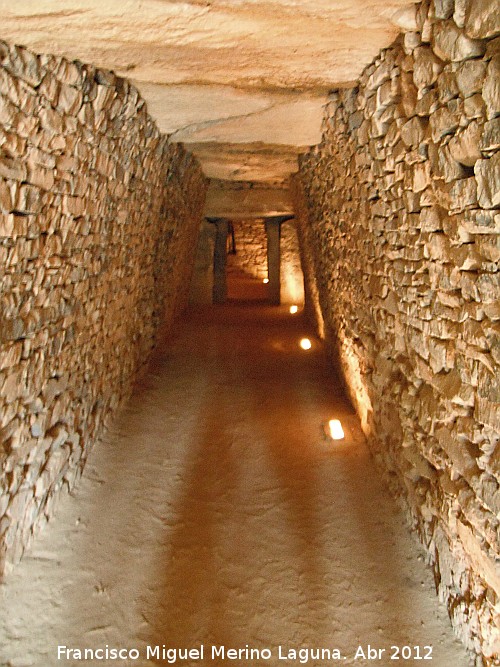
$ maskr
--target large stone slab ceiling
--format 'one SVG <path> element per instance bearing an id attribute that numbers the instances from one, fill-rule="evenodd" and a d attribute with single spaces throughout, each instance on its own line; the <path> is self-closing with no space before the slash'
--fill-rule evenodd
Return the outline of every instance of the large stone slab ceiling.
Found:
<path id="1" fill-rule="evenodd" d="M 407 0 L 378 1 L 374 0 L 273 0 L 225 0 L 179 2 L 160 0 L 26 0 L 20 3 L 1 0 L 0 11 L 3 38 L 28 46 L 39 52 L 46 52 L 94 63 L 133 80 L 148 103 L 148 108 L 162 131 L 193 147 L 208 175 L 227 180 L 284 181 L 296 168 L 296 154 L 308 146 L 319 142 L 322 111 L 328 89 L 352 82 L 383 46 L 387 46 L 406 23 L 413 4 Z M 256 143 L 262 145 L 253 159 L 247 158 Z M 261 150 L 268 143 L 272 150 Z"/>

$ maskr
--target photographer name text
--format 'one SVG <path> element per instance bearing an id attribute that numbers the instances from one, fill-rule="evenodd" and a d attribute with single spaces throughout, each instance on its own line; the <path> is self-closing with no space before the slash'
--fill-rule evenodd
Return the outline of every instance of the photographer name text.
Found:
<path id="1" fill-rule="evenodd" d="M 141 659 L 160 661 L 170 664 L 198 661 L 271 661 L 294 662 L 302 664 L 312 663 L 319 660 L 335 664 L 347 659 L 370 661 L 404 660 L 427 661 L 432 660 L 432 646 L 409 645 L 401 646 L 393 645 L 383 648 L 370 645 L 359 645 L 348 655 L 343 654 L 339 648 L 295 647 L 280 646 L 271 648 L 258 648 L 247 645 L 237 648 L 220 645 L 201 645 L 190 648 L 179 648 L 171 647 L 164 645 L 148 645 L 141 648 L 120 648 L 107 646 L 95 648 L 79 648 L 62 645 L 57 646 L 57 660 L 62 661 L 94 660 L 99 661 L 135 661 Z"/>

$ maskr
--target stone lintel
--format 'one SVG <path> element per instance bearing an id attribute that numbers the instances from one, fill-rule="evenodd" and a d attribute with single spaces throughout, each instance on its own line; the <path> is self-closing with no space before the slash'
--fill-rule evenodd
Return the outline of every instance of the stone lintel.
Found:
<path id="1" fill-rule="evenodd" d="M 206 217 L 212 217 L 234 219 L 244 219 L 258 217 L 288 216 L 293 215 L 293 206 L 289 187 L 252 187 L 252 183 L 246 186 L 228 187 L 221 186 L 219 181 L 212 181 L 208 190 L 204 213 Z"/>

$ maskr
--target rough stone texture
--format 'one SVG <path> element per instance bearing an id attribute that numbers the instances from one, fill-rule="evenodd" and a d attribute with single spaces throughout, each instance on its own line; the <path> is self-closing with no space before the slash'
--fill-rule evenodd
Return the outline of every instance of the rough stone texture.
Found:
<path id="1" fill-rule="evenodd" d="M 224 144 L 215 142 L 195 143 L 189 142 L 188 148 L 203 166 L 203 171 L 206 177 L 226 181 L 250 181 L 260 183 L 269 183 L 272 175 L 272 183 L 284 183 L 290 175 L 298 170 L 298 156 L 300 152 L 305 152 L 310 148 L 299 149 L 295 146 L 279 145 L 259 142 L 253 143 Z M 319 138 L 311 143 L 318 143 Z"/>
<path id="2" fill-rule="evenodd" d="M 237 220 L 233 221 L 235 240 L 236 254 L 229 254 L 227 260 L 229 269 L 233 268 L 238 269 L 248 275 L 262 280 L 266 278 L 268 274 L 267 259 L 267 241 L 264 221 L 260 219 L 249 219 L 245 220 Z"/>
<path id="3" fill-rule="evenodd" d="M 470 28 L 484 23 L 466 2 L 464 12 L 454 3 L 437 2 L 420 5 L 421 27 L 413 40 L 402 39 L 386 50 L 364 72 L 357 88 L 333 93 L 325 116 L 323 142 L 301 160 L 300 178 L 295 189 L 310 312 L 321 310 L 327 343 L 342 369 L 347 387 L 369 437 L 374 455 L 394 492 L 404 501 L 412 521 L 428 551 L 440 596 L 446 601 L 453 624 L 470 649 L 478 653 L 477 665 L 497 665 L 500 648 L 500 523 L 500 444 L 499 344 L 500 328 L 499 218 L 498 81 L 494 42 L 461 39 L 465 24 L 476 39 L 486 33 Z M 476 3 L 488 12 L 484 24 L 490 25 L 492 3 Z M 454 36 L 450 43 L 431 37 L 446 34 Z M 464 103 L 476 97 L 474 115 Z M 419 103 L 431 98 L 432 104 L 415 104 L 414 89 Z"/>
<path id="4" fill-rule="evenodd" d="M 262 183 L 251 183 L 247 181 L 227 181 L 211 179 L 206 197 L 205 213 L 206 217 L 220 217 L 232 219 L 245 219 L 265 217 L 289 214 L 293 214 L 293 203 L 288 183 L 278 183 L 274 184 Z"/>
<path id="5" fill-rule="evenodd" d="M 473 38 L 488 38 L 500 34 L 500 15 L 497 0 L 467 0 L 466 4 L 465 23 L 465 30 L 468 35 Z"/>
<path id="6" fill-rule="evenodd" d="M 295 204 L 296 228 L 299 244 L 299 249 L 304 280 L 304 312 L 309 321 L 314 325 L 316 333 L 322 341 L 325 337 L 325 328 L 323 315 L 319 297 L 319 289 L 318 285 L 319 271 L 317 261 L 318 256 L 315 251 L 315 225 L 312 220 L 308 206 L 304 189 L 300 178 L 296 177 L 292 181 L 292 191 Z"/>
<path id="7" fill-rule="evenodd" d="M 148 358 L 164 313 L 166 326 L 184 305 L 205 192 L 205 180 L 193 159 L 178 145 L 169 143 L 156 127 L 136 89 L 113 73 L 52 56 L 38 56 L 25 49 L 1 43 L 0 48 L 0 453 L 0 548 L 2 567 L 18 560 L 34 532 L 50 515 L 60 489 L 71 486 L 80 473 L 92 444 L 98 440 Z"/>
<path id="8" fill-rule="evenodd" d="M 291 148 L 303 148 L 319 142 L 322 113 L 327 91 L 334 86 L 351 84 L 382 47 L 389 45 L 402 27 L 414 26 L 415 18 L 412 0 L 270 0 L 246 2 L 229 0 L 143 1 L 139 3 L 116 0 L 61 0 L 55 9 L 51 0 L 25 0 L 21 3 L 0 0 L 1 37 L 40 51 L 83 60 L 133 79 L 161 131 L 174 134 L 174 140 L 191 144 L 207 175 L 221 179 L 278 181 L 296 171 L 296 161 L 290 160 Z M 266 143 L 270 148 L 255 155 L 249 164 L 246 159 L 245 143 Z M 241 143 L 243 149 L 232 171 L 227 168 Z M 290 168 L 284 175 L 287 160 Z"/>

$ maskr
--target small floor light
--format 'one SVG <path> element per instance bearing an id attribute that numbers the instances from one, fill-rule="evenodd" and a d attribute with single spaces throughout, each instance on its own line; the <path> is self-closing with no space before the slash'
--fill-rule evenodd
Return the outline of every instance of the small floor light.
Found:
<path id="1" fill-rule="evenodd" d="M 296 314 L 298 311 L 298 306 L 296 305 L 291 305 L 289 311 L 292 314 Z"/>
<path id="2" fill-rule="evenodd" d="M 332 440 L 340 440 L 344 439 L 345 435 L 340 420 L 336 419 L 331 419 L 328 423 L 328 434 Z"/>
<path id="3" fill-rule="evenodd" d="M 268 284 L 269 283 L 269 279 L 268 278 L 264 278 L 263 281 L 264 284 Z"/>
<path id="4" fill-rule="evenodd" d="M 300 340 L 300 347 L 304 350 L 310 350 L 312 346 L 311 340 L 307 338 L 304 338 Z"/>

